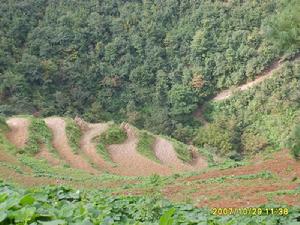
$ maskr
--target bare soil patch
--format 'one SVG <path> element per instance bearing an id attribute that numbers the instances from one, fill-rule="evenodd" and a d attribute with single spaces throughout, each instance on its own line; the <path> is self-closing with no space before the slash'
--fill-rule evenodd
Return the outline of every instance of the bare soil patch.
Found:
<path id="1" fill-rule="evenodd" d="M 25 147 L 26 143 L 26 142 L 28 139 L 28 134 L 29 120 L 25 118 L 11 118 L 6 121 L 10 129 L 10 130 L 7 135 L 8 140 L 16 146 L 17 148 L 21 148 Z"/>
<path id="2" fill-rule="evenodd" d="M 151 160 L 143 156 L 137 152 L 136 148 L 138 140 L 136 135 L 133 130 L 129 125 L 125 130 L 128 136 L 127 140 L 121 144 L 116 144 L 108 146 L 108 149 L 113 161 L 118 165 L 114 170 L 118 174 L 128 176 L 148 176 L 153 174 L 168 175 L 172 173 L 171 169 L 166 166 L 162 165 Z"/>

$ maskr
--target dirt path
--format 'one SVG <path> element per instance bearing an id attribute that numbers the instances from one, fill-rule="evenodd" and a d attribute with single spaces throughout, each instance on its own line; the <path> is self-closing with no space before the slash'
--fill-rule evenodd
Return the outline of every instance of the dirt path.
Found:
<path id="1" fill-rule="evenodd" d="M 136 150 L 138 140 L 136 135 L 131 127 L 127 126 L 126 130 L 128 138 L 124 143 L 120 144 L 115 144 L 107 147 L 108 149 L 113 161 L 119 165 L 114 170 L 117 174 L 128 176 L 148 176 L 153 174 L 168 175 L 172 173 L 171 169 L 166 166 L 157 163 L 139 154 Z"/>
<path id="2" fill-rule="evenodd" d="M 80 143 L 81 148 L 84 152 L 90 159 L 95 164 L 102 170 L 110 170 L 110 166 L 97 152 L 96 147 L 92 140 L 99 135 L 107 130 L 109 126 L 109 124 L 105 123 L 100 123 L 98 124 L 88 124 L 88 129 L 84 132 L 82 137 Z"/>
<path id="3" fill-rule="evenodd" d="M 259 74 L 253 81 L 250 81 L 242 85 L 237 87 L 236 89 L 240 91 L 244 91 L 247 90 L 269 78 L 273 75 L 273 73 L 277 71 L 281 68 L 283 67 L 285 61 L 281 59 L 276 61 Z M 230 98 L 233 94 L 232 90 L 228 89 L 223 91 L 222 91 L 218 94 L 211 100 L 215 101 L 219 101 L 224 100 Z M 294 61 L 299 60 L 300 56 L 298 55 L 296 55 L 292 61 Z"/>
<path id="4" fill-rule="evenodd" d="M 28 139 L 28 128 L 30 123 L 28 119 L 24 118 L 11 118 L 7 120 L 7 123 L 10 129 L 10 131 L 7 135 L 8 140 L 12 143 L 18 148 L 22 148 L 25 147 L 27 139 Z"/>
<path id="5" fill-rule="evenodd" d="M 184 163 L 178 158 L 173 146 L 170 142 L 162 138 L 158 137 L 157 136 L 154 146 L 154 151 L 157 157 L 163 164 L 168 166 L 172 168 L 174 172 L 187 171 L 191 171 L 197 169 L 200 165 L 202 169 L 203 167 L 204 166 L 208 164 L 202 164 L 201 163 L 206 160 L 198 160 L 198 158 L 196 163 L 196 161 L 191 164 L 186 164 Z"/>
<path id="6" fill-rule="evenodd" d="M 48 127 L 52 130 L 53 136 L 53 145 L 57 150 L 63 159 L 65 159 L 72 167 L 84 170 L 91 173 L 97 173 L 97 170 L 96 170 L 79 155 L 75 155 L 72 151 L 72 150 L 68 143 L 68 139 L 65 132 L 65 128 L 66 124 L 64 120 L 62 118 L 56 117 L 49 117 L 51 118 L 46 118 L 45 121 Z"/>

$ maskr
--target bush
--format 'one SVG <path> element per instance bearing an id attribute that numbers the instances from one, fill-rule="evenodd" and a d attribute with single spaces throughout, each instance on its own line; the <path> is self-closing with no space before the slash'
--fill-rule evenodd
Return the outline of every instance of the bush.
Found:
<path id="1" fill-rule="evenodd" d="M 265 138 L 257 134 L 255 134 L 248 132 L 244 132 L 241 137 L 241 141 L 243 150 L 245 153 L 246 154 L 256 153 L 264 149 L 268 146 L 268 140 Z"/>
<path id="2" fill-rule="evenodd" d="M 213 147 L 217 149 L 217 153 L 224 155 L 236 150 L 232 142 L 233 142 L 233 138 L 231 133 L 227 130 L 226 129 L 222 129 L 214 124 L 211 124 L 203 128 L 199 129 L 198 133 L 195 139 L 194 140 L 195 145 L 202 147 L 207 146 Z"/>
<path id="3" fill-rule="evenodd" d="M 120 144 L 124 142 L 126 140 L 127 136 L 126 132 L 118 126 L 116 125 L 112 125 L 107 131 L 102 134 L 101 133 L 100 140 L 101 142 L 106 145 L 116 144 Z"/>
<path id="4" fill-rule="evenodd" d="M 103 159 L 107 161 L 112 162 L 111 158 L 107 150 L 107 148 L 106 146 L 113 144 L 120 144 L 124 142 L 127 138 L 127 135 L 125 131 L 118 126 L 116 125 L 112 125 L 109 129 L 100 135 L 100 138 L 98 138 L 97 151 L 103 158 Z"/>

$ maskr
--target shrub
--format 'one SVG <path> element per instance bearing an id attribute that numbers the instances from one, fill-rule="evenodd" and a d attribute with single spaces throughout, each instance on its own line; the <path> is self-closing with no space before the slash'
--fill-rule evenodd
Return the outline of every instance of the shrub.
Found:
<path id="1" fill-rule="evenodd" d="M 246 154 L 256 153 L 262 150 L 266 147 L 268 146 L 268 140 L 265 138 L 257 134 L 255 134 L 248 132 L 246 132 L 242 134 L 241 139 L 243 150 Z"/>
<path id="2" fill-rule="evenodd" d="M 102 134 L 101 133 L 100 139 L 103 144 L 108 145 L 115 144 L 119 144 L 125 141 L 127 137 L 127 135 L 125 131 L 118 126 L 116 125 L 112 125 L 107 131 Z"/>
<path id="3" fill-rule="evenodd" d="M 108 130 L 101 134 L 99 138 L 98 137 L 97 151 L 101 156 L 102 154 L 103 159 L 107 161 L 112 162 L 111 158 L 107 150 L 107 148 L 106 146 L 113 144 L 118 144 L 122 143 L 126 140 L 127 136 L 126 132 L 118 126 L 116 125 L 112 125 Z"/>

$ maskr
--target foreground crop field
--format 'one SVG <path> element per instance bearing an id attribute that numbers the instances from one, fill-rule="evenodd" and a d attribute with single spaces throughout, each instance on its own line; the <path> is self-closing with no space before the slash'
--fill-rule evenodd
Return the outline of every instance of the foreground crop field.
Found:
<path id="1" fill-rule="evenodd" d="M 58 187 L 35 188 L 26 190 L 10 186 L 3 183 L 0 186 L 1 195 L 0 193 L 0 224 L 36 224 L 51 225 L 80 224 L 156 224 L 164 225 L 177 224 L 241 224 L 297 224 L 300 214 L 300 208 L 294 208 L 286 215 L 273 215 L 264 211 L 260 214 L 252 213 L 252 215 L 247 214 L 219 216 L 213 215 L 209 209 L 199 209 L 187 204 L 173 204 L 167 201 L 161 199 L 145 197 L 112 197 L 100 191 L 88 191 L 73 190 L 62 186 Z M 276 209 L 275 205 L 264 206 L 266 207 Z"/>

